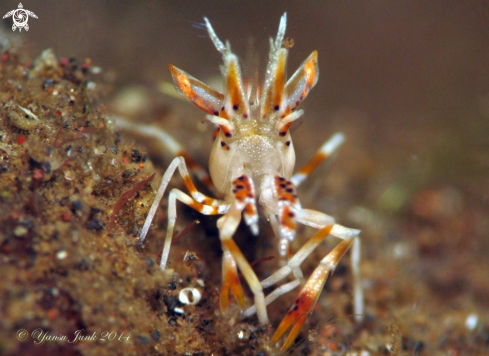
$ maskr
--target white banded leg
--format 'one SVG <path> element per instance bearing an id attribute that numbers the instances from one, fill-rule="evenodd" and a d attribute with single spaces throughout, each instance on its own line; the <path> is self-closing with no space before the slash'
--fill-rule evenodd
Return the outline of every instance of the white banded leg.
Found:
<path id="1" fill-rule="evenodd" d="M 188 173 L 185 161 L 183 157 L 176 157 L 171 163 L 164 174 L 156 195 L 142 229 L 140 236 L 140 243 L 144 242 L 152 221 L 156 213 L 158 207 L 162 199 L 166 189 L 176 169 L 178 168 L 180 174 L 190 193 L 195 200 L 207 205 L 220 206 L 222 210 L 225 210 L 226 205 L 220 200 L 211 198 L 197 191 Z"/>
<path id="2" fill-rule="evenodd" d="M 309 240 L 302 247 L 286 264 L 273 274 L 261 282 L 262 288 L 267 288 L 277 283 L 288 276 L 292 273 L 295 279 L 292 281 L 279 286 L 266 296 L 265 301 L 267 306 L 281 296 L 289 292 L 301 284 L 300 283 L 303 277 L 300 265 L 307 257 L 327 235 L 321 236 L 317 236 L 319 232 Z M 248 317 L 252 315 L 256 312 L 256 306 L 252 306 L 244 310 L 243 317 Z"/>
<path id="3" fill-rule="evenodd" d="M 261 282 L 262 287 L 265 288 L 272 286 L 288 276 L 296 269 L 300 268 L 301 264 L 310 254 L 333 230 L 334 226 L 331 225 L 320 230 L 307 241 L 295 254 L 287 263 L 286 265 L 281 268 L 276 272 Z M 273 297 L 266 300 L 270 303 L 277 298 L 291 290 L 292 285 L 295 287 L 299 284 L 290 284 L 290 282 L 288 287 L 282 288 L 284 285 L 280 286 L 270 293 Z M 249 307 L 244 313 L 245 317 L 252 315 L 255 311 L 254 307 Z"/>
<path id="4" fill-rule="evenodd" d="M 363 289 L 361 283 L 360 267 L 361 255 L 361 241 L 359 237 L 360 230 L 348 228 L 334 223 L 334 218 L 324 213 L 310 209 L 301 209 L 297 218 L 297 222 L 314 228 L 319 230 L 329 225 L 334 224 L 332 229 L 330 234 L 338 238 L 347 240 L 354 239 L 352 247 L 351 257 L 350 261 L 353 279 L 353 303 L 355 318 L 356 322 L 362 322 L 364 314 L 364 302 Z M 265 288 L 274 284 L 289 274 L 288 270 L 290 269 L 297 268 L 297 262 L 301 263 L 317 246 L 310 245 L 307 250 L 302 251 L 300 249 L 288 263 L 288 269 L 284 270 L 280 270 L 262 282 L 262 286 Z"/>
<path id="5" fill-rule="evenodd" d="M 363 321 L 364 313 L 364 298 L 360 272 L 361 250 L 360 230 L 347 228 L 340 225 L 335 224 L 331 234 L 338 238 L 345 239 L 353 239 L 350 264 L 353 278 L 353 306 L 356 322 L 360 322 Z M 303 209 L 298 219 L 301 224 L 313 227 L 313 228 L 320 229 L 335 220 L 332 217 L 324 213 L 315 210 Z"/>
<path id="6" fill-rule="evenodd" d="M 263 289 L 254 271 L 241 251 L 232 238 L 241 220 L 241 210 L 236 208 L 236 204 L 234 204 L 227 213 L 218 220 L 218 226 L 223 250 L 225 254 L 229 252 L 236 263 L 254 295 L 254 302 L 260 324 L 264 325 L 269 323 Z M 223 292 L 220 297 L 223 298 Z M 225 285 L 225 281 L 223 281 L 223 285 Z M 221 301 L 221 305 L 223 305 L 223 301 Z"/>
<path id="7" fill-rule="evenodd" d="M 288 276 L 295 271 L 300 270 L 300 265 L 329 234 L 347 241 L 359 241 L 355 243 L 360 243 L 358 238 L 359 230 L 347 228 L 338 224 L 334 224 L 334 219 L 328 215 L 314 210 L 306 209 L 302 209 L 297 219 L 298 222 L 320 230 L 304 244 L 285 265 L 276 272 L 261 282 L 262 287 L 265 288 L 272 286 Z M 356 315 L 363 315 L 363 293 L 360 282 L 359 269 L 359 250 L 352 250 L 352 270 L 354 282 L 354 306 Z M 288 287 L 281 286 L 277 288 L 272 292 L 273 298 L 266 298 L 267 305 L 280 296 L 290 291 L 290 287 L 295 285 L 290 282 Z M 250 307 L 244 313 L 245 317 L 252 315 L 255 311 L 254 307 Z"/>
<path id="8" fill-rule="evenodd" d="M 283 351 L 290 347 L 299 333 L 307 317 L 312 311 L 316 304 L 320 294 L 328 277 L 332 274 L 338 263 L 353 242 L 352 238 L 340 242 L 335 248 L 322 259 L 317 267 L 309 278 L 275 332 L 271 339 L 271 343 L 276 343 L 287 330 L 292 328 L 281 349 Z M 329 228 L 325 228 L 319 231 L 322 231 Z"/>
<path id="9" fill-rule="evenodd" d="M 280 236 L 280 226 L 278 221 L 275 215 L 271 214 L 269 214 L 269 221 L 271 225 L 274 232 L 275 236 Z M 289 247 L 289 241 L 286 239 L 280 239 L 279 243 L 281 243 L 285 242 L 284 246 L 279 246 L 279 251 L 285 251 L 290 248 Z M 292 271 L 296 279 L 300 280 L 303 278 L 303 274 L 300 268 L 300 267 Z M 287 265 L 287 261 L 285 259 L 281 259 L 281 266 Z M 262 285 L 263 287 L 263 283 L 262 281 Z M 267 305 L 269 304 L 268 302 Z"/>
<path id="10" fill-rule="evenodd" d="M 321 146 L 315 154 L 297 173 L 292 176 L 291 180 L 297 188 L 311 173 L 315 169 L 323 162 L 329 158 L 339 147 L 343 143 L 344 139 L 344 135 L 341 133 L 336 133 L 327 141 Z"/>
<path id="11" fill-rule="evenodd" d="M 224 204 L 223 205 L 215 206 L 202 204 L 183 192 L 177 189 L 172 189 L 169 195 L 168 202 L 168 224 L 167 231 L 160 264 L 160 269 L 165 270 L 168 259 L 170 249 L 173 236 L 173 233 L 177 216 L 176 199 L 205 215 L 216 215 L 225 213 L 229 206 Z"/>

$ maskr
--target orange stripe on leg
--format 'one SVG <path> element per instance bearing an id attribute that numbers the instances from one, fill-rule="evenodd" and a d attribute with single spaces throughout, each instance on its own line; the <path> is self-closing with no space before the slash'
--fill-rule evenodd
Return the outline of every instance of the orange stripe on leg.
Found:
<path id="1" fill-rule="evenodd" d="M 308 175 L 318 166 L 324 161 L 328 158 L 328 156 L 321 152 L 317 152 L 314 156 L 310 161 L 299 170 L 299 173 L 306 175 Z"/>
<path id="2" fill-rule="evenodd" d="M 185 163 L 194 173 L 211 191 L 216 190 L 210 178 L 203 168 L 195 161 L 184 151 L 180 151 L 177 155 L 184 158 Z M 198 193 L 198 202 L 208 205 L 216 205 L 218 202 L 218 200 L 207 196 L 199 192 L 198 191 L 190 176 L 181 172 L 181 175 L 185 185 L 193 197 Z"/>
<path id="3" fill-rule="evenodd" d="M 260 324 L 264 325 L 269 323 L 266 307 L 265 297 L 259 280 L 247 260 L 233 240 L 228 239 L 226 240 L 222 240 L 223 248 L 229 250 L 234 258 L 243 276 L 247 282 L 254 295 L 254 300 L 256 308 L 257 314 Z"/>
<path id="4" fill-rule="evenodd" d="M 254 286 L 261 290 L 261 286 L 259 281 L 255 273 L 249 264 L 239 248 L 233 240 L 223 240 L 222 242 L 223 246 L 229 250 L 235 259 L 244 277 L 247 281 L 251 288 L 253 289 Z"/>
<path id="5" fill-rule="evenodd" d="M 306 283 L 293 304 L 272 337 L 271 342 L 275 343 L 291 326 L 292 328 L 281 350 L 285 350 L 290 347 L 299 333 L 307 315 L 312 312 L 327 279 L 333 272 L 339 261 L 351 245 L 354 240 L 346 240 L 339 243 L 320 263 Z"/>
<path id="6" fill-rule="evenodd" d="M 215 206 L 207 205 L 201 203 L 194 200 L 191 201 L 193 202 L 186 203 L 187 205 L 193 209 L 202 213 L 206 212 L 204 213 L 207 215 L 215 215 L 219 214 L 219 207 Z"/>
<path id="7" fill-rule="evenodd" d="M 288 336 L 284 344 L 281 349 L 283 351 L 289 348 L 295 340 L 301 329 L 307 317 L 307 314 L 301 314 L 303 315 L 299 315 Z"/>
<path id="8" fill-rule="evenodd" d="M 307 164 L 300 169 L 300 171 L 292 176 L 291 180 L 296 186 L 300 185 L 317 166 L 330 157 L 338 148 L 342 144 L 344 140 L 344 136 L 340 133 L 336 133 L 328 140 L 322 145 L 313 157 Z"/>
<path id="9" fill-rule="evenodd" d="M 190 194 L 192 195 L 198 192 L 198 191 L 193 182 L 189 176 L 182 176 L 182 178 Z"/>
<path id="10" fill-rule="evenodd" d="M 220 303 L 221 311 L 224 312 L 227 308 L 229 304 L 229 290 L 231 292 L 239 304 L 240 306 L 244 306 L 245 302 L 243 290 L 238 276 L 236 264 L 230 252 L 226 250 L 223 255 L 223 282 L 220 299 Z"/>

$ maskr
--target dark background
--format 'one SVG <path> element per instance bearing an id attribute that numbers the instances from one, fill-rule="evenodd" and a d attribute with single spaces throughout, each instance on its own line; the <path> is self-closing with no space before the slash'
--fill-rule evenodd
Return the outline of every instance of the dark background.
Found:
<path id="1" fill-rule="evenodd" d="M 489 5 L 483 1 L 340 1 L 304 2 L 290 1 L 24 1 L 24 7 L 36 13 L 40 19 L 29 19 L 30 31 L 22 34 L 36 52 L 51 46 L 58 56 L 91 57 L 97 65 L 115 70 L 121 83 L 142 83 L 153 86 L 156 80 L 170 80 L 167 66 L 170 62 L 202 79 L 218 74 L 219 55 L 208 39 L 205 31 L 195 27 L 207 15 L 221 39 L 229 39 L 235 52 L 245 58 L 248 40 L 253 38 L 259 52 L 265 60 L 268 53 L 268 38 L 275 35 L 281 14 L 288 11 L 287 35 L 295 39 L 295 45 L 290 54 L 289 69 L 291 73 L 312 50 L 318 49 L 320 57 L 320 80 L 307 102 L 307 122 L 317 121 L 329 132 L 353 121 L 373 136 L 376 130 L 408 131 L 420 125 L 443 129 L 447 121 L 458 121 L 461 130 L 469 118 L 463 116 L 469 106 L 477 106 L 487 114 L 489 83 Z M 2 11 L 17 8 L 17 1 L 2 1 Z M 389 145 L 403 145 L 403 134 L 389 139 Z M 356 115 L 340 115 L 345 110 Z"/>

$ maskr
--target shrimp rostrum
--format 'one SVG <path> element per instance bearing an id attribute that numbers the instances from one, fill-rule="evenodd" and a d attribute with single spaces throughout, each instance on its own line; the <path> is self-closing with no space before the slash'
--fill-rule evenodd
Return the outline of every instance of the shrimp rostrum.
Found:
<path id="1" fill-rule="evenodd" d="M 297 109 L 318 80 L 318 53 L 313 51 L 290 78 L 286 80 L 286 62 L 289 49 L 283 44 L 286 26 L 286 13 L 281 18 L 277 36 L 270 40 L 270 54 L 264 82 L 255 88 L 243 79 L 238 59 L 228 42 L 224 43 L 218 38 L 209 21 L 205 18 L 206 29 L 215 47 L 222 55 L 224 63 L 221 68 L 225 84 L 224 94 L 215 90 L 183 71 L 171 65 L 169 67 L 176 91 L 207 114 L 205 119 L 219 128 L 213 145 L 209 163 L 210 177 L 216 189 L 225 198 L 216 199 L 199 192 L 191 179 L 184 157 L 176 157 L 165 172 L 139 239 L 144 242 L 152 220 L 172 176 L 177 168 L 190 194 L 172 188 L 168 200 L 168 226 L 160 266 L 164 271 L 167 263 L 177 214 L 176 205 L 177 200 L 206 215 L 223 215 L 216 221 L 223 252 L 222 263 L 222 287 L 220 297 L 220 305 L 222 312 L 228 307 L 230 293 L 243 308 L 246 300 L 238 274 L 238 268 L 254 295 L 254 304 L 242 313 L 246 318 L 256 313 L 260 324 L 268 324 L 267 305 L 301 284 L 303 276 L 300 266 L 316 247 L 330 235 L 342 240 L 320 261 L 318 266 L 307 280 L 272 338 L 272 342 L 277 342 L 286 331 L 292 328 L 282 348 L 288 348 L 299 333 L 307 315 L 312 312 L 325 283 L 346 251 L 353 245 L 352 266 L 354 281 L 354 308 L 357 315 L 362 315 L 363 303 L 359 277 L 359 231 L 338 225 L 332 217 L 319 211 L 303 208 L 295 190 L 317 165 L 328 158 L 343 142 L 344 136 L 338 132 L 322 145 L 315 155 L 298 173 L 294 174 L 295 153 L 289 128 L 291 124 L 302 116 L 303 110 Z M 278 252 L 283 261 L 282 267 L 261 282 L 233 238 L 242 217 L 253 235 L 259 234 L 257 204 L 260 204 L 278 240 Z M 319 230 L 295 253 L 289 244 L 295 239 L 298 224 L 306 225 Z M 286 280 L 266 296 L 263 290 Z"/>

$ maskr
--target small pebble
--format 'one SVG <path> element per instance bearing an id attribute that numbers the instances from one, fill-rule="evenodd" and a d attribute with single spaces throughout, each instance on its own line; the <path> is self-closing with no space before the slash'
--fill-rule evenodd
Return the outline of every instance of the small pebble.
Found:
<path id="1" fill-rule="evenodd" d="M 184 310 L 182 308 L 178 307 L 174 308 L 173 310 L 175 313 L 183 315 L 184 314 Z"/>
<path id="2" fill-rule="evenodd" d="M 17 226 L 14 230 L 14 235 L 18 237 L 20 237 L 26 235 L 28 231 L 24 226 Z"/>
<path id="3" fill-rule="evenodd" d="M 61 260 L 65 259 L 68 255 L 67 251 L 63 250 L 59 251 L 58 251 L 56 255 L 57 259 Z"/>
<path id="4" fill-rule="evenodd" d="M 40 123 L 39 119 L 29 110 L 24 108 L 17 104 L 18 108 L 10 107 L 7 115 L 12 125 L 22 130 L 30 131 L 36 128 Z"/>

